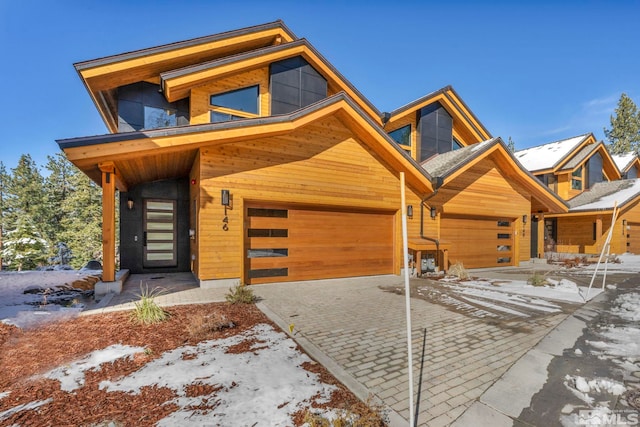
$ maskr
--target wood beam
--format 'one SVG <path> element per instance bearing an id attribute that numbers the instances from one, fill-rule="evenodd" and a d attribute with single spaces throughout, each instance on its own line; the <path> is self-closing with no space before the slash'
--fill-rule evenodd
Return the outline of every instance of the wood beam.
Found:
<path id="1" fill-rule="evenodd" d="M 115 166 L 106 164 L 101 164 L 100 169 L 102 173 L 102 217 L 103 222 L 102 227 L 103 259 L 103 274 L 102 281 L 107 282 L 111 282 L 115 281 L 115 246 L 116 241 L 115 230 L 115 193 L 116 189 Z"/>

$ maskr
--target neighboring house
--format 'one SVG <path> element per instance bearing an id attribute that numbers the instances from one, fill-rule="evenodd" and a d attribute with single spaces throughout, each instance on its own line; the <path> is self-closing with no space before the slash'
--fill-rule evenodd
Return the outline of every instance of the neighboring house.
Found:
<path id="1" fill-rule="evenodd" d="M 530 250 L 532 237 L 537 247 L 538 233 L 532 234 L 532 212 L 541 216 L 548 212 L 567 212 L 563 201 L 525 170 L 515 159 L 503 142 L 492 136 L 451 87 L 445 87 L 390 113 L 384 127 L 391 137 L 415 159 L 434 179 L 437 184 L 436 192 L 425 200 L 437 223 L 437 239 L 448 248 L 451 262 L 462 261 L 468 268 L 516 265 L 538 255 Z"/>
<path id="2" fill-rule="evenodd" d="M 608 232 L 611 222 L 614 206 L 620 208 L 614 225 L 610 245 L 610 252 L 616 254 L 627 252 L 640 254 L 640 179 L 632 179 L 598 183 L 588 190 L 569 201 L 570 213 L 557 218 L 559 228 L 564 228 L 566 222 L 567 228 L 571 228 L 575 234 L 572 246 L 565 248 L 564 252 L 598 253 L 602 246 L 599 240 L 596 248 L 589 248 L 590 242 L 596 237 Z"/>
<path id="3" fill-rule="evenodd" d="M 565 212 L 566 204 L 519 166 L 499 140 L 494 140 L 450 87 L 446 88 L 389 114 L 380 112 L 304 39 L 297 38 L 280 20 L 272 23 L 74 64 L 111 134 L 57 141 L 69 160 L 103 187 L 104 282 L 115 280 L 116 192 L 119 192 L 120 232 L 120 268 L 136 273 L 192 271 L 202 284 L 258 283 L 400 273 L 402 262 L 401 203 L 401 175 L 405 175 L 409 217 L 408 230 L 411 250 L 422 258 L 429 252 L 445 270 L 449 256 L 473 266 L 475 255 L 462 249 L 471 245 L 496 252 L 481 266 L 516 265 L 530 256 L 521 249 L 529 229 L 526 217 L 532 212 Z M 452 150 L 455 146 L 466 147 L 477 143 L 479 150 L 456 170 L 443 170 L 434 175 L 420 165 L 427 157 Z M 478 242 L 474 233 L 445 231 L 468 226 L 467 220 L 479 220 L 491 228 L 491 238 Z M 397 134 L 386 134 L 409 124 L 410 144 L 397 145 Z"/>
<path id="4" fill-rule="evenodd" d="M 569 203 L 569 212 L 545 215 L 544 246 L 541 252 L 554 252 L 580 254 L 597 254 L 602 251 L 612 222 L 613 210 L 616 200 L 620 209 L 613 231 L 610 250 L 613 254 L 638 250 L 636 240 L 632 230 L 638 227 L 640 211 L 637 207 L 637 201 L 640 196 L 640 187 L 633 185 L 631 180 L 620 180 L 624 177 L 637 178 L 638 164 L 637 156 L 611 156 L 603 142 L 597 142 L 592 133 L 571 138 L 515 152 L 515 157 L 532 173 L 546 185 Z"/>
<path id="5" fill-rule="evenodd" d="M 640 159 L 635 152 L 625 153 L 627 154 L 617 155 L 612 155 L 612 159 L 613 159 L 620 172 L 623 179 L 635 179 L 639 177 L 640 167 Z"/>

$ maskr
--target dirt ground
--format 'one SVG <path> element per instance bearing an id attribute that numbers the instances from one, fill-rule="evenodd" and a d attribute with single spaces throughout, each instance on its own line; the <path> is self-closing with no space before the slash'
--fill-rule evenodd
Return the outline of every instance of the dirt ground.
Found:
<path id="1" fill-rule="evenodd" d="M 142 325 L 132 322 L 128 311 L 80 317 L 63 322 L 50 324 L 26 331 L 0 323 L 0 391 L 11 392 L 0 400 L 0 413 L 22 404 L 47 399 L 52 400 L 35 410 L 21 411 L 0 420 L 0 425 L 43 426 L 151 426 L 175 410 L 175 405 L 165 403 L 176 397 L 173 390 L 160 387 L 146 387 L 137 395 L 121 392 L 107 392 L 98 388 L 101 381 L 121 378 L 137 370 L 166 351 L 185 345 L 193 345 L 200 341 L 226 337 L 243 332 L 259 323 L 267 323 L 280 330 L 253 305 L 234 305 L 220 303 L 171 307 L 166 310 L 171 314 L 168 321 L 151 325 Z M 60 382 L 37 376 L 50 370 L 113 344 L 118 344 L 144 347 L 148 350 L 133 357 L 102 365 L 102 370 L 86 371 L 85 386 L 70 392 L 61 390 Z M 338 386 L 330 402 L 323 406 L 331 408 L 350 408 L 355 412 L 367 412 L 366 406 L 341 384 L 318 363 L 304 366 L 307 370 L 318 373 L 323 382 Z M 236 324 L 233 328 L 193 335 L 192 324 L 214 310 Z M 216 391 L 194 385 L 189 392 L 196 396 L 208 395 L 214 399 Z M 297 413 L 294 418 L 295 425 L 302 425 L 304 413 Z M 237 348 L 233 351 L 251 351 Z"/>

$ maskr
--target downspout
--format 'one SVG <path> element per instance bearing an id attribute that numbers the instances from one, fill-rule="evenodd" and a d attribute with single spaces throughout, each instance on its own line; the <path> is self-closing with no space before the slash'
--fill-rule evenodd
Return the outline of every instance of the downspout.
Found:
<path id="1" fill-rule="evenodd" d="M 420 205 L 420 237 L 425 240 L 435 243 L 436 247 L 436 266 L 440 267 L 438 263 L 439 255 L 439 239 L 434 238 L 430 237 L 424 235 L 424 209 L 426 202 L 437 195 L 439 190 L 443 183 L 443 177 L 435 177 L 432 181 L 434 188 L 434 192 L 425 198 L 421 200 Z"/>

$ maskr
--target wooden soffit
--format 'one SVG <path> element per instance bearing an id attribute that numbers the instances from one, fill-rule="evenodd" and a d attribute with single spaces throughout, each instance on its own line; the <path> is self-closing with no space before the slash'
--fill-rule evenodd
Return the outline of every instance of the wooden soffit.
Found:
<path id="1" fill-rule="evenodd" d="M 118 168 L 124 181 L 131 187 L 139 183 L 182 176 L 187 176 L 199 149 L 210 146 L 273 136 L 282 136 L 329 116 L 336 117 L 394 171 L 405 171 L 407 184 L 419 194 L 428 195 L 433 191 L 430 176 L 387 136 L 385 132 L 352 100 L 345 93 L 340 93 L 289 115 L 240 120 L 227 122 L 160 129 L 149 131 L 62 140 L 58 143 L 70 161 L 97 183 L 100 171 L 98 165 L 111 161 Z"/>

